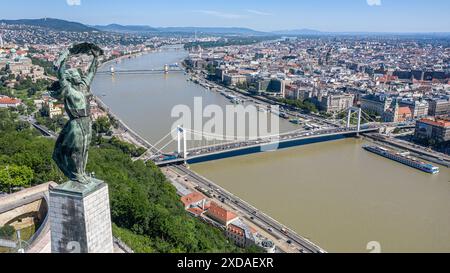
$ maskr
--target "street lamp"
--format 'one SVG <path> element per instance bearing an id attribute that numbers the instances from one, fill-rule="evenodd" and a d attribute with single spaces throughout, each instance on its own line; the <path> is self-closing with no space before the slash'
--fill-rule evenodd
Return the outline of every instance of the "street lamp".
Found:
<path id="1" fill-rule="evenodd" d="M 25 253 L 25 248 L 22 247 L 22 243 L 26 244 L 26 246 L 30 246 L 29 245 L 26 241 L 22 241 L 21 238 L 21 230 L 17 230 L 17 236 L 18 246 L 17 253 Z"/>

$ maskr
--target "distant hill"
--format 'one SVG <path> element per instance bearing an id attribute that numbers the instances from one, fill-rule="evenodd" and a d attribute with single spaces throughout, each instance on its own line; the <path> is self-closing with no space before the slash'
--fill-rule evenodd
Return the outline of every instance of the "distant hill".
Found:
<path id="1" fill-rule="evenodd" d="M 95 28 L 102 31 L 114 32 L 125 33 L 141 33 L 152 32 L 156 32 L 159 30 L 157 29 L 149 26 L 141 25 L 126 25 L 114 24 L 111 24 L 107 25 L 98 25 L 92 26 Z"/>
<path id="2" fill-rule="evenodd" d="M 77 22 L 72 22 L 64 20 L 57 19 L 51 18 L 43 18 L 41 19 L 29 19 L 7 20 L 0 20 L 0 23 L 9 24 L 27 25 L 32 26 L 37 26 L 51 29 L 59 31 L 80 32 L 90 32 L 97 31 L 97 29 L 93 28 Z"/>
<path id="3" fill-rule="evenodd" d="M 319 35 L 324 33 L 322 32 L 317 30 L 309 29 L 294 29 L 292 30 L 284 30 L 276 31 L 272 32 L 272 33 L 280 35 Z"/>
<path id="4" fill-rule="evenodd" d="M 256 31 L 248 28 L 232 27 L 154 27 L 143 25 L 129 25 L 112 24 L 108 25 L 96 25 L 92 27 L 104 31 L 124 33 L 147 33 L 151 32 L 166 33 L 174 33 L 193 34 L 197 32 L 199 34 L 219 34 L 242 35 L 252 35 L 256 36 L 261 35 L 267 35 L 268 33 Z"/>
<path id="5" fill-rule="evenodd" d="M 237 27 L 153 27 L 145 25 L 126 25 L 114 24 L 89 26 L 81 23 L 51 18 L 43 18 L 41 19 L 29 19 L 7 20 L 0 20 L 0 23 L 9 24 L 14 24 L 34 26 L 44 27 L 58 31 L 86 32 L 100 31 L 122 33 L 156 33 L 160 34 L 169 33 L 192 34 L 196 33 L 199 34 L 233 35 L 260 36 L 274 35 L 278 33 L 273 33 L 257 31 L 249 28 Z"/>
<path id="6" fill-rule="evenodd" d="M 250 28 L 232 27 L 165 27 L 163 28 L 158 28 L 161 32 L 184 33 L 193 33 L 197 32 L 199 35 L 200 33 L 207 34 L 214 34 L 249 35 L 266 35 L 270 33 L 256 31 Z"/>

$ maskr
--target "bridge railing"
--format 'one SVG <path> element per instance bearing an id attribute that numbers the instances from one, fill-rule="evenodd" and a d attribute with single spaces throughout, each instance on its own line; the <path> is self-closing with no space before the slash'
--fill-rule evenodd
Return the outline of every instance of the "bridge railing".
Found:
<path id="1" fill-rule="evenodd" d="M 183 69 L 179 68 L 171 68 L 167 69 L 152 69 L 132 70 L 124 70 L 104 71 L 100 71 L 96 73 L 102 75 L 121 74 L 147 74 L 158 73 L 175 72 L 183 72 Z"/>
<path id="2" fill-rule="evenodd" d="M 326 130 L 314 131 L 313 134 L 307 133 L 311 135 L 301 135 L 302 132 L 298 132 L 281 134 L 278 136 L 271 136 L 266 138 L 250 139 L 243 141 L 224 142 L 222 143 L 197 147 L 187 150 L 190 152 L 195 152 L 201 150 L 213 148 L 217 148 L 225 146 L 231 146 L 240 147 L 238 146 L 246 147 L 256 145 L 263 145 L 269 143 L 275 143 L 281 141 L 290 136 L 299 138 L 304 137 L 321 137 L 321 131 L 325 133 L 322 135 L 345 133 L 354 133 L 358 132 L 357 128 L 351 128 L 343 128 L 332 130 Z M 363 132 L 366 130 L 375 130 L 375 128 L 365 128 L 359 131 Z"/>

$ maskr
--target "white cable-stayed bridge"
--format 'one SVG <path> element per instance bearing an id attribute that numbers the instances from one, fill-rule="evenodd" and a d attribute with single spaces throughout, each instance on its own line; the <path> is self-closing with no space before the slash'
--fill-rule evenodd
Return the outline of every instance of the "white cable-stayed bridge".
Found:
<path id="1" fill-rule="evenodd" d="M 134 160 L 154 161 L 156 165 L 161 166 L 186 163 L 193 163 L 213 160 L 241 155 L 286 148 L 325 141 L 355 136 L 364 133 L 379 131 L 382 126 L 382 124 L 374 120 L 366 113 L 359 108 L 353 107 L 345 110 L 348 114 L 344 119 L 335 121 L 327 127 L 318 128 L 307 130 L 298 129 L 290 132 L 261 136 L 247 136 L 225 135 L 199 131 L 179 126 L 171 131 L 159 141 L 152 145 L 152 148 Z M 176 143 L 177 149 L 176 151 L 168 153 L 165 150 Z M 368 122 L 362 125 L 362 121 Z M 176 138 L 172 137 L 176 134 Z"/>

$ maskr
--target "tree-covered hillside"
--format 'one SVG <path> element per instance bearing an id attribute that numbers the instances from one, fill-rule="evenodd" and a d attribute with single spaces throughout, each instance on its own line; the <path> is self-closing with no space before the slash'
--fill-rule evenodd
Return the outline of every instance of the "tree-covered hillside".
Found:
<path id="1" fill-rule="evenodd" d="M 103 141 L 102 144 L 91 147 L 89 157 L 88 172 L 94 172 L 96 177 L 105 181 L 109 184 L 112 217 L 115 235 L 119 237 L 137 252 L 230 252 L 243 251 L 227 241 L 222 232 L 188 215 L 184 210 L 173 186 L 167 182 L 161 171 L 152 163 L 145 164 L 141 161 L 133 162 L 128 154 L 124 153 L 115 141 Z M 28 173 L 31 168 L 33 174 L 32 185 L 50 181 L 63 182 L 64 178 L 51 159 L 54 141 L 50 139 L 39 136 L 38 133 L 22 122 L 18 121 L 16 114 L 4 109 L 0 109 L 0 169 L 10 166 L 17 166 Z"/>

